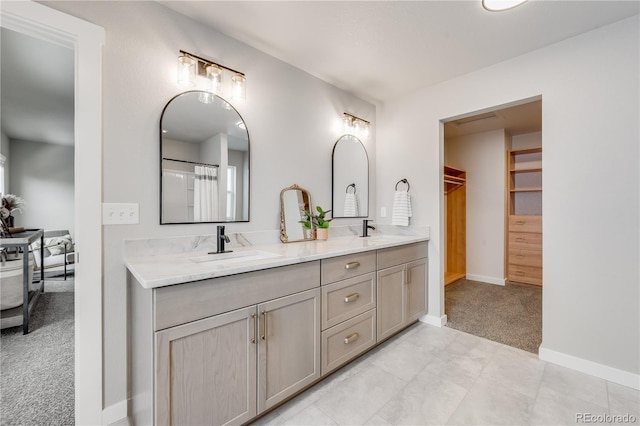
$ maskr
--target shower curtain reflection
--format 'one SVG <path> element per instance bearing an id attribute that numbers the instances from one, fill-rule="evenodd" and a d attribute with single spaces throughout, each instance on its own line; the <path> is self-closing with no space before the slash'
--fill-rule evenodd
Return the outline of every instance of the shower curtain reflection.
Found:
<path id="1" fill-rule="evenodd" d="M 198 222 L 201 221 L 206 222 L 217 221 L 219 216 L 217 203 L 218 201 L 217 168 L 208 166 L 196 165 L 195 168 L 194 194 L 194 221 Z"/>

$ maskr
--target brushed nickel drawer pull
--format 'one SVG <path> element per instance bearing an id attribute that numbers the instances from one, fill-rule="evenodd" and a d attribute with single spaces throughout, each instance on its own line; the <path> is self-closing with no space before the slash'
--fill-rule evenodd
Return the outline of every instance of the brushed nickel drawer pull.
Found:
<path id="1" fill-rule="evenodd" d="M 525 274 L 525 272 L 521 271 L 515 271 L 516 275 L 520 276 L 524 276 Z"/>
<path id="2" fill-rule="evenodd" d="M 344 344 L 350 344 L 350 343 L 355 341 L 359 338 L 359 334 L 356 332 L 354 332 L 354 333 L 348 336 L 344 339 Z"/>
<path id="3" fill-rule="evenodd" d="M 354 269 L 360 266 L 360 263 L 356 261 L 352 262 L 350 262 L 345 265 L 345 269 L 350 270 L 350 269 Z"/>
<path id="4" fill-rule="evenodd" d="M 519 237 L 517 238 L 516 239 L 517 242 L 522 242 L 526 241 L 526 239 L 521 237 Z"/>
<path id="5" fill-rule="evenodd" d="M 523 221 L 516 221 L 515 223 L 518 225 L 523 225 L 527 222 Z"/>
<path id="6" fill-rule="evenodd" d="M 354 301 L 358 299 L 359 297 L 359 293 L 355 293 L 345 296 L 344 301 L 345 303 L 349 303 Z"/>
<path id="7" fill-rule="evenodd" d="M 517 254 L 516 257 L 519 258 L 523 258 L 526 256 L 522 254 Z"/>
<path id="8" fill-rule="evenodd" d="M 263 323 L 264 321 L 263 328 L 263 333 L 261 337 L 262 340 L 266 340 L 267 332 L 267 312 L 263 310 L 261 313 L 261 314 L 263 317 Z"/>
<path id="9" fill-rule="evenodd" d="M 411 270 L 412 269 L 408 268 L 406 270 L 406 283 L 408 284 L 412 282 L 412 277 Z"/>
<path id="10" fill-rule="evenodd" d="M 254 324 L 254 334 L 252 340 L 251 338 L 251 343 L 255 344 L 257 339 L 257 317 L 256 313 L 252 313 L 251 316 L 253 320 Z"/>

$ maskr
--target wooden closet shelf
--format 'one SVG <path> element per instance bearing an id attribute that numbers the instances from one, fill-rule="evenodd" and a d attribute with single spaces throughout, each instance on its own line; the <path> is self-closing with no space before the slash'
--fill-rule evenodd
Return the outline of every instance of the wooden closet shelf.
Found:
<path id="1" fill-rule="evenodd" d="M 510 172 L 513 173 L 521 173 L 534 172 L 540 172 L 542 171 L 542 167 L 525 167 L 527 168 L 523 168 L 511 169 Z"/>
<path id="2" fill-rule="evenodd" d="M 541 192 L 543 188 L 539 187 L 534 187 L 532 188 L 514 188 L 509 191 L 513 193 L 516 192 Z"/>
<path id="3" fill-rule="evenodd" d="M 515 154 L 520 154 L 537 153 L 541 153 L 542 151 L 542 147 L 540 146 L 541 147 L 536 147 L 520 149 L 511 150 L 508 152 Z"/>

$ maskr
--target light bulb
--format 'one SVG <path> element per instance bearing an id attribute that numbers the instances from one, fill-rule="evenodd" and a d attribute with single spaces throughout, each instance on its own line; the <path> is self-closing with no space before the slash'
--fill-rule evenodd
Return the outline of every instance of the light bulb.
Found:
<path id="1" fill-rule="evenodd" d="M 223 90 L 222 89 L 222 70 L 218 65 L 211 64 L 206 67 L 206 77 L 208 81 L 209 85 L 207 90 L 211 93 L 218 94 L 222 94 Z"/>
<path id="2" fill-rule="evenodd" d="M 232 98 L 246 100 L 246 79 L 242 74 L 237 74 L 232 77 L 233 87 Z"/>
<path id="3" fill-rule="evenodd" d="M 180 86 L 187 87 L 191 87 L 195 86 L 196 68 L 196 60 L 186 55 L 181 55 L 178 59 L 178 76 L 177 81 Z"/>

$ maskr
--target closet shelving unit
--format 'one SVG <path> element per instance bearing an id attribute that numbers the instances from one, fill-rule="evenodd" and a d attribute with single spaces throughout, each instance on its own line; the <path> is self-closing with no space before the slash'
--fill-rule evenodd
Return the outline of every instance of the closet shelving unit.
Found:
<path id="1" fill-rule="evenodd" d="M 447 245 L 446 254 L 445 285 L 450 284 L 462 278 L 466 277 L 466 171 L 444 165 L 444 191 L 446 202 L 446 237 Z"/>
<path id="2" fill-rule="evenodd" d="M 506 259 L 507 278 L 511 282 L 542 286 L 542 147 L 508 150 L 507 157 L 507 220 Z"/>

